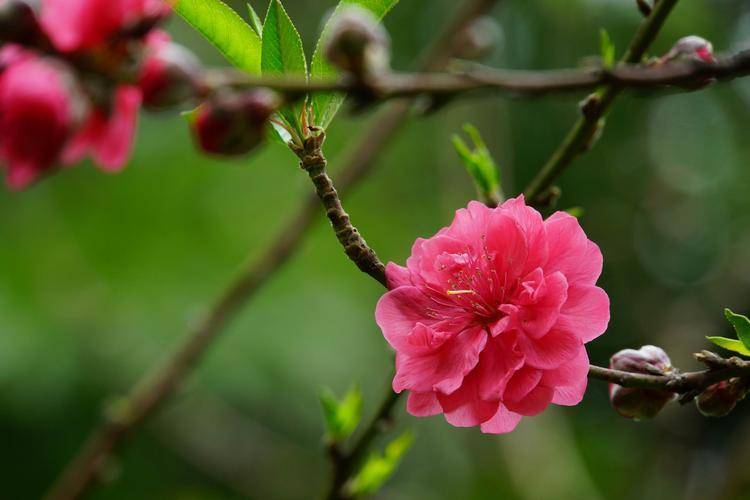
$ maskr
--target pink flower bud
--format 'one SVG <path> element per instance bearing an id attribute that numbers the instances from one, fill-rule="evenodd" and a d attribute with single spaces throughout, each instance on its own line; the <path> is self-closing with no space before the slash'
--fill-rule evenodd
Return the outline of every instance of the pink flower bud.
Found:
<path id="1" fill-rule="evenodd" d="M 713 52 L 713 46 L 709 41 L 697 36 L 686 36 L 677 41 L 668 53 L 658 60 L 659 65 L 672 63 L 695 64 L 710 64 L 716 62 Z M 690 90 L 698 90 L 714 83 L 715 79 L 709 77 L 705 77 L 697 81 L 678 85 L 681 87 Z"/>
<path id="2" fill-rule="evenodd" d="M 710 63 L 715 62 L 713 51 L 713 45 L 708 41 L 701 37 L 692 35 L 684 37 L 678 40 L 669 52 L 662 58 L 662 62 L 687 62 Z"/>
<path id="3" fill-rule="evenodd" d="M 9 46 L 3 49 L 1 59 L 10 61 L 0 76 L 0 157 L 6 170 L 6 182 L 11 188 L 18 189 L 23 188 L 51 169 L 58 160 L 69 137 L 82 120 L 87 110 L 87 104 L 70 69 L 60 61 L 49 58 L 42 58 L 32 53 L 20 51 L 15 47 Z"/>
<path id="4" fill-rule="evenodd" d="M 747 385 L 742 379 L 734 378 L 710 386 L 705 390 L 695 399 L 697 408 L 704 416 L 711 417 L 721 417 L 725 416 L 731 412 L 739 401 L 743 399 L 747 392 Z"/>
<path id="5" fill-rule="evenodd" d="M 194 135 L 201 149 L 207 153 L 231 156 L 247 154 L 259 145 L 264 139 L 267 122 L 280 103 L 277 95 L 263 88 L 246 92 L 228 92 L 217 95 L 199 107 L 196 111 L 191 124 Z"/>
<path id="6" fill-rule="evenodd" d="M 324 43 L 324 52 L 328 60 L 340 69 L 361 77 L 367 74 L 374 74 L 387 70 L 390 58 L 390 42 L 388 34 L 375 16 L 368 10 L 351 4 L 333 15 Z"/>
<path id="7" fill-rule="evenodd" d="M 622 416 L 636 420 L 648 419 L 656 416 L 667 403 L 673 400 L 676 396 L 673 392 L 651 389 L 629 388 L 623 387 L 616 384 L 610 384 L 609 388 L 611 405 Z M 667 374 L 673 371 L 669 357 L 661 348 L 655 346 L 647 345 L 638 350 L 630 349 L 621 350 L 610 358 L 610 368 L 626 372 L 659 375 Z"/>
<path id="8" fill-rule="evenodd" d="M 173 107 L 185 102 L 197 96 L 200 90 L 200 80 L 202 72 L 202 66 L 196 56 L 183 46 L 173 43 L 162 37 L 152 37 L 149 41 L 144 60 L 139 74 L 139 86 L 142 92 L 144 108 L 155 110 Z"/>

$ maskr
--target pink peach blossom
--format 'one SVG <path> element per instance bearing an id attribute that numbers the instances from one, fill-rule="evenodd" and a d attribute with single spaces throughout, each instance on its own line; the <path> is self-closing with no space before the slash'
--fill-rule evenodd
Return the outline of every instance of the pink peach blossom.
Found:
<path id="1" fill-rule="evenodd" d="M 90 153 L 96 164 L 100 166 L 102 170 L 109 172 L 115 172 L 121 169 L 128 160 L 136 132 L 138 113 L 141 101 L 141 92 L 137 87 L 124 85 L 118 87 L 114 94 L 110 109 L 98 108 L 94 109 L 86 122 L 80 130 L 69 142 L 62 156 L 62 162 L 66 164 L 76 163 Z"/>
<path id="2" fill-rule="evenodd" d="M 60 61 L 49 58 L 43 58 L 15 46 L 6 46 L 0 53 L 0 58 L 6 67 L 0 74 L 0 158 L 6 170 L 6 182 L 12 189 L 19 189 L 28 185 L 40 176 L 53 168 L 70 135 L 78 124 L 85 111 L 85 101 L 69 68 Z"/>
<path id="3" fill-rule="evenodd" d="M 162 17 L 169 11 L 169 3 L 164 0 L 42 0 L 40 19 L 41 25 L 58 50 L 65 52 L 74 52 L 91 49 L 108 41 L 125 30 L 135 27 L 138 23 Z"/>
<path id="4" fill-rule="evenodd" d="M 512 432 L 522 417 L 540 414 L 549 404 L 576 405 L 581 401 L 587 385 L 588 359 L 584 344 L 604 333 L 609 320 L 609 300 L 605 291 L 595 285 L 602 269 L 602 256 L 598 246 L 589 240 L 575 218 L 560 211 L 545 220 L 520 196 L 493 210 L 475 201 L 457 212 L 453 223 L 428 239 L 417 239 L 404 267 L 389 262 L 386 272 L 390 290 L 378 302 L 375 318 L 389 344 L 396 350 L 396 374 L 392 383 L 395 392 L 409 391 L 407 410 L 416 417 L 442 413 L 452 426 L 480 426 L 484 433 Z"/>

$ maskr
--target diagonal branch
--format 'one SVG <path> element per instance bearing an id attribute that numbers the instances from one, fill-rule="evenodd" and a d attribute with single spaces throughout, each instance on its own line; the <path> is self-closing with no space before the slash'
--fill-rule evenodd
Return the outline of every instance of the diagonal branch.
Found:
<path id="1" fill-rule="evenodd" d="M 614 101 L 623 90 L 619 86 L 607 85 L 599 92 L 588 97 L 582 107 L 582 115 L 574 125 L 558 148 L 525 189 L 524 194 L 531 203 L 537 203 L 558 176 L 580 155 L 589 149 L 603 126 L 601 121 L 609 111 Z M 639 63 L 654 40 L 678 0 L 659 0 L 651 13 L 643 22 L 631 42 L 621 61 L 624 64 L 634 64 Z"/>

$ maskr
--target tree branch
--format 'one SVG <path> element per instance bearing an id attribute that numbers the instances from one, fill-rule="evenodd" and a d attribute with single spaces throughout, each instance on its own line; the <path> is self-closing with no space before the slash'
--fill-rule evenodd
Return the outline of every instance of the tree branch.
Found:
<path id="1" fill-rule="evenodd" d="M 600 92 L 590 95 L 584 102 L 581 116 L 557 149 L 524 191 L 525 196 L 530 203 L 538 203 L 557 177 L 581 154 L 587 151 L 591 147 L 602 127 L 601 119 L 607 114 L 617 96 L 622 92 L 622 87 L 607 85 Z M 621 61 L 624 64 L 635 64 L 640 62 L 648 48 L 654 40 L 678 0 L 660 0 L 655 6 L 652 12 L 642 23 L 634 37 Z"/>
<path id="2" fill-rule="evenodd" d="M 241 73 L 221 73 L 214 76 L 213 89 L 224 87 L 265 87 L 284 94 L 293 99 L 314 92 L 344 92 L 366 103 L 402 97 L 413 97 L 422 95 L 454 97 L 461 94 L 483 90 L 500 92 L 514 96 L 534 97 L 555 93 L 590 91 L 607 84 L 618 89 L 659 89 L 670 86 L 697 87 L 709 80 L 726 81 L 750 75 L 750 50 L 744 50 L 735 54 L 721 58 L 711 63 L 669 63 L 662 65 L 623 64 L 611 69 L 601 68 L 534 71 L 496 69 L 474 64 L 465 71 L 446 73 L 427 72 L 423 73 L 392 73 L 360 79 L 346 75 L 340 79 L 308 81 L 304 78 L 292 76 L 278 77 L 258 77 Z"/>
<path id="3" fill-rule="evenodd" d="M 302 148 L 293 147 L 294 151 L 300 159 L 300 167 L 307 172 L 316 189 L 316 194 L 321 201 L 338 240 L 343 247 L 346 254 L 358 267 L 361 271 L 367 274 L 387 288 L 385 272 L 385 267 L 351 222 L 349 216 L 342 206 L 338 193 L 326 171 L 327 162 L 321 149 L 325 136 L 324 131 L 316 131 L 314 135 L 304 140 L 304 144 Z"/>
<path id="4" fill-rule="evenodd" d="M 698 394 L 711 385 L 736 377 L 750 377 L 750 362 L 736 357 L 723 358 L 709 351 L 703 351 L 694 355 L 696 359 L 708 366 L 707 370 L 666 375 L 655 375 L 629 372 L 604 368 L 591 365 L 589 371 L 589 378 L 596 379 L 630 388 L 657 389 L 674 392 L 678 394 Z"/>

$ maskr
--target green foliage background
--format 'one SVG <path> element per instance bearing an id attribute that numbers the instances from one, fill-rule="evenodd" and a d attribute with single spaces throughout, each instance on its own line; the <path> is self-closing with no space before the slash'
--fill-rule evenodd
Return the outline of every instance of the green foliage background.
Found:
<path id="1" fill-rule="evenodd" d="M 277 143 L 245 161 L 220 161 L 196 155 L 181 117 L 173 114 L 143 116 L 133 161 L 123 173 L 110 177 L 82 164 L 19 194 L 0 192 L 0 498 L 37 498 L 100 415 L 103 398 L 123 391 L 180 338 L 245 261 L 260 254 L 311 187 L 290 153 Z M 106 474 L 114 480 L 92 495 L 97 499 L 160 499 L 307 498 L 317 496 L 328 479 L 321 446 L 323 422 L 317 394 L 323 384 L 342 394 L 353 380 L 361 382 L 368 414 L 384 390 L 391 357 L 372 317 L 381 289 L 347 262 L 321 215 L 320 222 L 293 262 L 272 280 L 219 341 L 181 395 L 134 440 Z M 724 306 L 744 315 L 750 310 L 750 153 L 746 133 L 750 117 L 750 81 L 739 81 L 696 93 L 647 98 L 629 93 L 615 106 L 602 141 L 563 177 L 561 208 L 584 206 L 582 224 L 606 255 L 602 283 L 613 301 L 611 331 L 590 346 L 590 359 L 601 365 L 617 349 L 651 343 L 662 345 L 681 368 L 693 368 L 689 353 L 707 347 L 704 335 L 733 335 L 722 314 Z M 746 403 L 724 420 L 705 420 L 692 408 L 671 407 L 652 423 L 635 423 L 621 419 L 609 408 L 604 384 L 593 382 L 580 408 L 554 408 L 537 418 L 525 419 L 513 435 L 494 437 L 448 426 L 441 418 L 399 420 L 416 428 L 417 442 L 381 496 L 389 499 L 749 498 L 750 406 Z M 505 192 L 517 192 L 553 150 L 576 116 L 576 98 L 517 101 L 473 96 L 435 115 L 411 121 L 380 159 L 370 179 L 345 200 L 354 221 L 385 260 L 404 261 L 414 238 L 435 233 L 475 193 L 449 141 L 465 121 L 475 122 L 502 168 Z M 516 68 L 566 68 L 599 51 L 599 28 L 605 27 L 621 51 L 641 19 L 630 0 L 508 0 L 496 13 L 506 38 L 491 64 Z M 652 51 L 663 54 L 680 35 L 699 34 L 713 41 L 718 50 L 734 50 L 750 43 L 750 6 L 739 0 L 681 1 Z M 405 69 L 451 14 L 454 0 L 403 0 L 385 20 L 393 38 L 395 67 Z M 310 58 L 324 11 L 334 6 L 331 0 L 287 0 L 284 5 L 299 29 Z M 327 149 L 334 175 L 346 146 L 368 117 L 342 114 L 330 128 Z M 210 64 L 225 64 L 197 33 L 175 18 L 169 30 Z M 247 12 L 241 2 L 232 3 L 237 12 Z M 258 13 L 267 6 L 253 0 Z"/>

